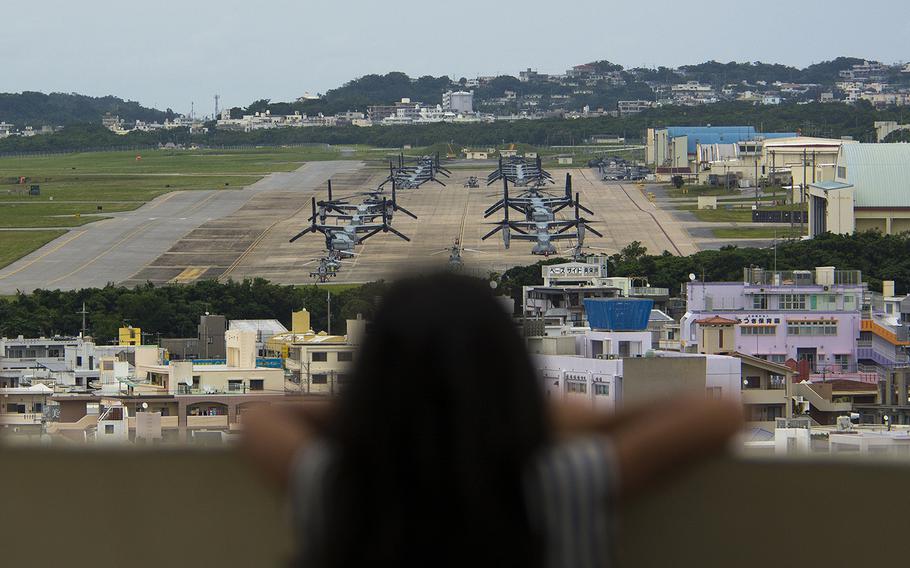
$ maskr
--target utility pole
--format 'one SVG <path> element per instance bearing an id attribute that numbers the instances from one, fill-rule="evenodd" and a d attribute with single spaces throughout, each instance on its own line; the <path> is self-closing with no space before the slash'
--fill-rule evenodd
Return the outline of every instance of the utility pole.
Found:
<path id="1" fill-rule="evenodd" d="M 807 149 L 804 147 L 803 166 L 803 177 L 801 185 L 800 220 L 800 236 L 803 236 L 804 224 L 804 216 L 802 207 L 804 206 L 806 199 L 807 168 Z"/>
<path id="2" fill-rule="evenodd" d="M 331 295 L 330 291 L 327 291 L 327 334 L 331 336 Z"/>
<path id="3" fill-rule="evenodd" d="M 87 312 L 85 308 L 85 304 L 83 301 L 81 311 L 77 312 L 77 314 L 81 314 L 82 318 L 82 323 L 81 328 L 80 337 L 84 338 L 86 330 L 86 316 Z"/>

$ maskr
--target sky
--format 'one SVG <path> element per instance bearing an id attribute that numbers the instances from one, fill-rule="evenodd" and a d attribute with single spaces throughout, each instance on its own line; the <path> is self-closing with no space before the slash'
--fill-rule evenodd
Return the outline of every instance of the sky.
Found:
<path id="1" fill-rule="evenodd" d="M 766 0 L 762 2 L 653 0 L 646 2 L 590 0 L 499 2 L 467 0 L 439 1 L 261 0 L 254 2 L 199 0 L 132 2 L 104 0 L 35 0 L 3 3 L 4 32 L 0 35 L 0 92 L 75 92 L 95 96 L 111 94 L 157 108 L 188 112 L 193 101 L 198 115 L 212 113 L 215 93 L 221 95 L 221 106 L 245 106 L 256 99 L 293 100 L 307 92 L 319 94 L 364 74 L 402 71 L 410 75 L 465 76 L 512 74 L 529 67 L 545 73 L 559 73 L 576 64 L 603 59 L 627 66 L 675 66 L 706 61 L 761 61 L 801 66 L 845 55 L 879 60 L 888 63 L 910 60 L 905 26 L 910 19 L 910 0 L 876 0 L 872 11 L 851 0 Z"/>

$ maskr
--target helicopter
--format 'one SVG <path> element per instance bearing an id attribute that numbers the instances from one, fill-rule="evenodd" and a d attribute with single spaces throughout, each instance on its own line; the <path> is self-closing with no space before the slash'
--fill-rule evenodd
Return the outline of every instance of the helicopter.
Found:
<path id="1" fill-rule="evenodd" d="M 328 200 L 317 201 L 318 213 L 315 214 L 323 225 L 328 218 L 347 220 L 356 225 L 371 221 L 376 218 L 381 216 L 384 210 L 388 221 L 391 222 L 394 212 L 400 211 L 416 220 L 416 215 L 402 206 L 398 205 L 396 187 L 393 181 L 390 201 L 385 197 L 382 190 L 366 193 L 368 197 L 359 204 L 353 204 L 344 199 L 333 199 L 331 179 L 328 184 Z"/>
<path id="2" fill-rule="evenodd" d="M 497 211 L 504 208 L 510 208 L 524 215 L 526 221 L 541 222 L 550 222 L 555 221 L 555 214 L 566 207 L 576 205 L 582 210 L 589 214 L 594 215 L 593 211 L 577 203 L 577 196 L 573 201 L 572 192 L 572 180 L 571 175 L 566 173 L 565 195 L 555 196 L 541 191 L 537 188 L 526 190 L 518 197 L 510 197 L 508 193 L 508 178 L 503 178 L 504 193 L 501 199 L 485 210 L 484 218 L 487 218 Z"/>
<path id="3" fill-rule="evenodd" d="M 323 283 L 327 282 L 330 278 L 334 278 L 343 261 L 337 255 L 330 251 L 327 251 L 327 255 L 320 258 L 314 259 L 302 265 L 307 266 L 318 261 L 318 265 L 314 270 L 309 273 L 310 277 L 315 278 L 318 282 Z"/>
<path id="4" fill-rule="evenodd" d="M 419 187 L 428 181 L 433 181 L 443 186 L 447 185 L 437 178 L 437 173 L 445 177 L 450 177 L 451 172 L 445 168 L 441 166 L 439 156 L 423 156 L 415 158 L 414 165 L 405 165 L 404 156 L 400 154 L 397 167 L 389 162 L 389 176 L 380 184 L 380 188 L 389 182 L 393 182 L 401 189 L 411 189 Z"/>
<path id="5" fill-rule="evenodd" d="M 317 222 L 316 198 L 312 198 L 312 215 L 309 219 L 312 224 L 292 237 L 288 242 L 294 242 L 305 234 L 319 232 L 325 236 L 326 249 L 331 253 L 336 253 L 338 258 L 354 255 L 354 248 L 373 236 L 381 232 L 386 233 L 390 232 L 408 242 L 410 238 L 390 226 L 387 217 L 387 206 L 384 202 L 381 211 L 382 223 L 363 222 L 359 218 L 357 223 L 351 223 L 344 225 L 329 225 Z"/>
<path id="6" fill-rule="evenodd" d="M 554 183 L 550 173 L 543 169 L 541 157 L 537 156 L 535 160 L 531 163 L 527 158 L 514 156 L 504 160 L 500 155 L 498 168 L 488 175 L 487 180 L 487 186 L 501 179 L 506 179 L 516 186 L 523 187 L 540 184 L 550 183 Z"/>
<path id="7" fill-rule="evenodd" d="M 430 254 L 433 256 L 448 252 L 449 256 L 448 263 L 450 268 L 455 269 L 460 269 L 463 265 L 463 260 L 462 256 L 464 251 L 483 254 L 480 251 L 463 247 L 460 242 L 460 239 L 456 238 L 452 246 L 442 249 Z"/>
<path id="8" fill-rule="evenodd" d="M 604 235 L 588 225 L 592 222 L 580 216 L 582 206 L 578 203 L 579 197 L 577 193 L 574 200 L 575 218 L 563 221 L 559 220 L 533 221 L 535 220 L 513 221 L 509 219 L 509 206 L 502 207 L 504 218 L 496 227 L 481 238 L 485 240 L 498 232 L 502 232 L 504 244 L 508 250 L 512 238 L 534 242 L 531 253 L 537 255 L 549 256 L 558 253 L 554 241 L 568 239 L 575 239 L 582 247 L 587 230 L 600 237 Z M 507 187 L 504 191 L 504 202 L 508 204 L 508 192 Z M 572 228 L 576 229 L 574 234 L 568 233 Z M 550 230 L 555 228 L 559 229 L 554 233 Z M 518 233 L 512 236 L 512 231 Z"/>

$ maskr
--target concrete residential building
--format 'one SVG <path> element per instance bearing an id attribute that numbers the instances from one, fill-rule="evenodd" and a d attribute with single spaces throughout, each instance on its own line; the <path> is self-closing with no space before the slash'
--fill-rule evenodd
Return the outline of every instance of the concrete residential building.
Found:
<path id="1" fill-rule="evenodd" d="M 267 351 L 266 346 L 268 342 L 273 336 L 287 333 L 288 329 L 276 319 L 264 319 L 260 320 L 231 320 L 229 323 L 229 330 L 240 330 L 251 331 L 256 334 L 256 348 L 257 356 L 261 357 L 265 357 Z"/>
<path id="2" fill-rule="evenodd" d="M 850 234 L 856 231 L 878 230 L 885 234 L 896 234 L 910 230 L 910 144 L 856 144 L 843 144 L 838 154 L 833 179 L 819 183 L 809 183 L 809 235 L 814 236 L 829 232 L 841 234 Z"/>
<path id="3" fill-rule="evenodd" d="M 557 400 L 589 404 L 594 408 L 615 410 L 625 403 L 637 403 L 684 392 L 702 392 L 714 397 L 729 397 L 740 400 L 740 362 L 737 358 L 719 355 L 701 355 L 652 350 L 652 335 L 647 326 L 652 303 L 648 300 L 590 299 L 585 301 L 593 329 L 577 335 L 531 337 L 525 338 L 532 353 L 547 397 Z"/>
<path id="4" fill-rule="evenodd" d="M 609 298 L 614 297 L 637 298 L 648 298 L 663 306 L 669 297 L 669 290 L 665 288 L 649 287 L 644 279 L 634 279 L 626 277 L 608 277 L 607 258 L 603 256 L 587 257 L 586 262 L 573 262 L 540 267 L 544 284 L 537 286 L 524 286 L 522 293 L 523 317 L 527 320 L 541 321 L 544 327 L 559 329 L 566 326 L 584 328 L 588 327 L 585 312 L 584 300 L 590 298 Z"/>
<path id="5" fill-rule="evenodd" d="M 819 267 L 814 270 L 775 272 L 757 268 L 745 268 L 742 282 L 691 282 L 686 285 L 687 312 L 680 322 L 682 348 L 687 351 L 709 353 L 740 353 L 777 363 L 806 361 L 801 373 L 804 377 L 816 375 L 833 378 L 837 375 L 857 377 L 857 345 L 862 325 L 862 307 L 866 287 L 858 271 L 837 270 L 833 267 Z"/>
<path id="6" fill-rule="evenodd" d="M 293 385 L 286 384 L 284 369 L 256 366 L 256 333 L 244 330 L 230 330 L 225 335 L 226 362 L 220 365 L 189 361 L 166 361 L 156 346 L 140 346 L 135 348 L 133 370 L 110 357 L 103 359 L 99 390 L 79 394 L 57 393 L 52 400 L 58 406 L 60 419 L 48 428 L 52 433 L 67 435 L 77 440 L 86 439 L 90 432 L 98 440 L 111 439 L 123 441 L 135 436 L 138 424 L 137 415 L 145 412 L 158 414 L 164 439 L 183 439 L 192 431 L 216 431 L 229 432 L 237 428 L 241 421 L 242 413 L 253 406 L 283 401 Z M 144 437 L 158 437 L 153 433 L 145 432 Z M 102 429 L 109 430 L 112 437 L 108 438 Z M 114 407 L 123 410 L 108 412 Z"/>
<path id="7" fill-rule="evenodd" d="M 39 435 L 43 433 L 49 399 L 53 393 L 52 389 L 42 384 L 36 384 L 28 386 L 0 387 L 0 397 L 3 401 L 0 405 L 0 432 L 7 434 Z"/>
<path id="8" fill-rule="evenodd" d="M 288 333 L 275 335 L 268 341 L 267 350 L 272 353 L 282 353 L 285 357 L 285 367 L 294 377 L 294 392 L 301 394 L 329 395 L 338 393 L 350 376 L 353 361 L 366 329 L 366 321 L 360 318 L 346 321 L 346 335 L 331 335 L 323 331 L 317 333 L 311 329 L 309 313 L 305 311 L 294 313 L 293 330 Z"/>
<path id="9" fill-rule="evenodd" d="M 463 114 L 468 114 L 473 112 L 473 105 L 474 91 L 448 91 L 442 94 L 442 109 L 446 111 L 450 111 Z"/>

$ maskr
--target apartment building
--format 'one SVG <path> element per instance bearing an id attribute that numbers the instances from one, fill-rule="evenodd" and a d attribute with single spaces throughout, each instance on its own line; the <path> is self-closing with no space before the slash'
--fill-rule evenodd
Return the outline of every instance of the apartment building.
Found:
<path id="1" fill-rule="evenodd" d="M 665 288 L 651 287 L 645 278 L 609 277 L 607 267 L 607 256 L 592 256 L 583 261 L 541 266 L 543 285 L 522 287 L 522 314 L 524 319 L 538 321 L 544 326 L 558 330 L 566 326 L 583 328 L 588 326 L 584 301 L 590 298 L 648 298 L 662 308 L 669 299 L 669 290 Z"/>
<path id="2" fill-rule="evenodd" d="M 49 399 L 53 393 L 52 389 L 41 383 L 29 386 L 18 386 L 0 387 L 0 397 L 3 401 L 0 405 L 0 434 L 7 435 L 11 434 L 33 436 L 43 434 Z"/>
<path id="3" fill-rule="evenodd" d="M 857 379 L 857 343 L 862 325 L 862 308 L 866 288 L 859 271 L 837 270 L 833 267 L 819 267 L 812 271 L 771 271 L 760 268 L 746 268 L 741 282 L 709 282 L 691 281 L 686 286 L 687 312 L 680 322 L 682 349 L 691 352 L 722 353 L 741 353 L 780 364 L 790 361 L 805 363 L 800 374 L 805 378 L 811 375 L 828 376 L 850 374 Z"/>
<path id="4" fill-rule="evenodd" d="M 647 329 L 652 302 L 644 299 L 586 299 L 585 304 L 592 329 L 573 335 L 527 337 L 527 346 L 532 353 L 547 398 L 584 404 L 603 410 L 614 410 L 625 404 L 633 404 L 684 392 L 703 392 L 710 396 L 740 399 L 740 360 L 730 356 L 693 354 L 654 350 L 651 332 Z"/>

